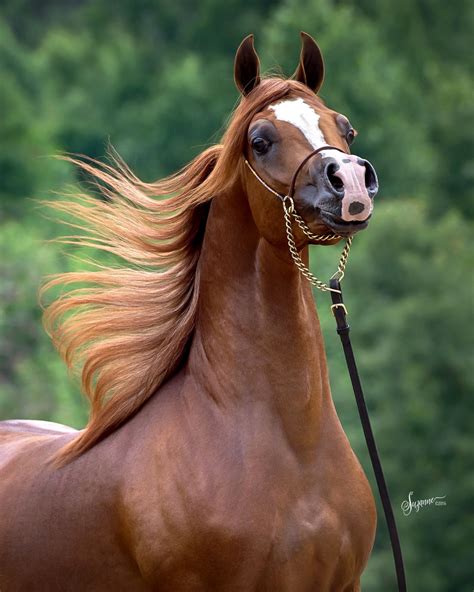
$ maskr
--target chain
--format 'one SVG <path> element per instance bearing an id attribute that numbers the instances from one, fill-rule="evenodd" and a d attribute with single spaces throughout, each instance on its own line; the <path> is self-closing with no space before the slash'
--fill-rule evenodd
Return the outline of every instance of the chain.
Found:
<path id="1" fill-rule="evenodd" d="M 325 235 L 316 235 L 311 232 L 309 228 L 306 224 L 301 216 L 297 214 L 293 203 L 293 210 L 291 215 L 296 221 L 304 233 L 307 237 L 313 240 L 324 241 L 335 240 L 333 239 L 341 238 L 337 235 L 332 233 Z"/>
<path id="2" fill-rule="evenodd" d="M 295 211 L 293 199 L 287 195 L 283 200 L 284 215 L 287 238 L 289 250 L 293 260 L 302 275 L 315 287 L 323 291 L 336 291 L 320 280 L 309 270 L 302 260 L 297 249 L 292 228 L 292 218 L 294 218 L 307 237 L 313 240 L 326 241 L 340 238 L 336 234 L 321 235 L 316 235 L 311 232 L 302 218 Z M 337 277 L 340 281 L 344 277 L 344 273 L 348 258 L 353 238 L 352 236 L 346 239 L 346 244 L 342 252 L 339 262 L 337 272 L 331 277 Z"/>
<path id="3" fill-rule="evenodd" d="M 295 243 L 292 225 L 292 218 L 296 221 L 300 228 L 306 236 L 312 240 L 316 240 L 323 242 L 341 238 L 339 235 L 332 233 L 324 235 L 315 235 L 309 228 L 301 216 L 296 212 L 293 199 L 288 195 L 284 196 L 273 189 L 263 180 L 253 168 L 248 161 L 244 158 L 245 164 L 260 183 L 270 192 L 281 199 L 283 204 L 285 224 L 286 231 L 289 250 L 293 260 L 302 275 L 314 286 L 322 291 L 326 291 L 339 292 L 339 291 L 331 288 L 312 274 L 301 258 Z M 337 278 L 340 282 L 343 278 L 353 238 L 352 236 L 346 239 L 346 243 L 340 258 L 337 271 L 330 279 Z M 338 148 L 332 147 L 328 147 L 338 150 Z M 295 177 L 299 170 L 296 170 Z"/>

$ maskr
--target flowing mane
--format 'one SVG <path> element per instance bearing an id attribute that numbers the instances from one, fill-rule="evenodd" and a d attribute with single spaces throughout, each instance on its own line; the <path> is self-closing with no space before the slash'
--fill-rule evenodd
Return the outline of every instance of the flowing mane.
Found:
<path id="1" fill-rule="evenodd" d="M 96 180 L 104 199 L 80 193 L 72 200 L 46 202 L 55 209 L 72 216 L 78 221 L 71 225 L 83 234 L 62 238 L 64 242 L 103 250 L 119 257 L 125 264 L 119 267 L 96 265 L 94 270 L 64 273 L 49 279 L 41 293 L 62 285 L 63 293 L 46 308 L 44 316 L 45 327 L 68 367 L 80 374 L 82 389 L 90 402 L 90 416 L 86 428 L 61 450 L 56 460 L 62 465 L 83 453 L 130 418 L 176 370 L 184 360 L 194 328 L 199 298 L 199 260 L 210 199 L 216 198 L 235 182 L 241 171 L 241 156 L 245 148 L 247 130 L 252 117 L 266 105 L 291 93 L 315 99 L 315 95 L 298 82 L 269 77 L 239 103 L 221 143 L 208 148 L 178 173 L 154 183 L 145 183 L 138 179 L 123 162 L 115 158 L 112 166 L 87 159 L 66 158 Z"/>

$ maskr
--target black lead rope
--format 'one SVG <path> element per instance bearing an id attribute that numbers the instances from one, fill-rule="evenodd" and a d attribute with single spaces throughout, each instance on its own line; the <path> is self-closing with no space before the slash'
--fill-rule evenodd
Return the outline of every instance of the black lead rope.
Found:
<path id="1" fill-rule="evenodd" d="M 301 273 L 315 286 L 325 291 L 330 291 L 333 303 L 332 308 L 337 324 L 337 331 L 340 336 L 353 388 L 366 442 L 376 479 L 390 536 L 398 584 L 398 592 L 406 592 L 406 582 L 402 554 L 395 520 L 389 495 L 372 430 L 352 347 L 349 336 L 350 328 L 346 320 L 347 311 L 343 301 L 340 282 L 342 278 L 350 241 L 346 246 L 347 252 L 343 251 L 339 267 L 338 276 L 331 279 L 329 288 L 312 275 L 292 249 L 297 250 L 291 230 L 291 213 L 285 205 L 288 199 L 294 208 L 293 200 L 296 184 L 296 178 L 306 162 L 321 151 L 333 149 L 345 152 L 334 146 L 327 145 L 319 147 L 305 157 L 296 170 L 292 178 L 287 195 L 283 195 L 271 188 L 253 168 L 246 158 L 243 159 L 245 163 L 255 177 L 265 188 L 282 201 L 285 213 L 285 222 L 287 226 L 287 235 L 290 252 Z M 328 237 L 319 237 L 308 234 L 309 230 L 300 224 L 304 222 L 300 217 L 299 224 L 306 236 L 326 240 Z"/>
<path id="2" fill-rule="evenodd" d="M 330 292 L 333 303 L 331 307 L 337 323 L 337 331 L 341 340 L 352 385 L 365 438 L 384 511 L 385 517 L 389 532 L 396 571 L 399 592 L 406 592 L 406 581 L 402 553 L 397 529 L 389 494 L 379 456 L 366 405 L 353 351 L 349 335 L 350 329 L 346 319 L 347 310 L 344 304 L 340 283 L 338 279 L 330 279 L 330 288 L 335 291 Z"/>

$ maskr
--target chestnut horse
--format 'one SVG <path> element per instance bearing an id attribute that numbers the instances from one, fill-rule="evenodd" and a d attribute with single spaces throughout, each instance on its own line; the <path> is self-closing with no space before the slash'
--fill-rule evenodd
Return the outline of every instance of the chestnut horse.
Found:
<path id="1" fill-rule="evenodd" d="M 58 209 L 75 215 L 88 233 L 65 239 L 105 250 L 126 262 L 58 276 L 47 287 L 63 285 L 62 295 L 46 310 L 46 325 L 65 361 L 82 372 L 83 389 L 91 403 L 90 421 L 82 431 L 46 422 L 16 420 L 0 423 L 0 588 L 2 592 L 110 591 L 209 592 L 296 592 L 357 591 L 375 538 L 376 513 L 371 489 L 338 419 L 331 396 L 324 347 L 311 287 L 293 262 L 288 249 L 281 201 L 262 183 L 285 196 L 295 170 L 310 152 L 326 144 L 340 149 L 319 151 L 302 166 L 294 191 L 294 206 L 316 238 L 310 241 L 295 223 L 293 228 L 297 249 L 307 264 L 309 243 L 322 243 L 317 237 L 332 231 L 334 238 L 322 244 L 333 244 L 367 226 L 376 189 L 375 173 L 369 163 L 348 153 L 355 133 L 346 117 L 328 108 L 316 94 L 323 80 L 323 63 L 319 48 L 309 35 L 304 34 L 299 66 L 292 79 L 261 78 L 252 35 L 244 39 L 236 54 L 234 76 L 242 97 L 220 145 L 208 148 L 178 174 L 152 184 L 142 183 L 117 157 L 110 166 L 82 159 L 78 164 L 96 178 L 107 199 L 81 195 L 74 201 L 54 202 Z"/>

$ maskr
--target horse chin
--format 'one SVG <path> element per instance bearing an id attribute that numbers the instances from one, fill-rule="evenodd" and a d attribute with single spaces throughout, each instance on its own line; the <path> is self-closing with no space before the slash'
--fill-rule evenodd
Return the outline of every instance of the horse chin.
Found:
<path id="1" fill-rule="evenodd" d="M 322 211 L 320 217 L 326 228 L 331 232 L 343 238 L 347 238 L 354 235 L 362 230 L 366 229 L 370 221 L 371 215 L 365 221 L 355 221 L 347 222 L 336 216 Z"/>

